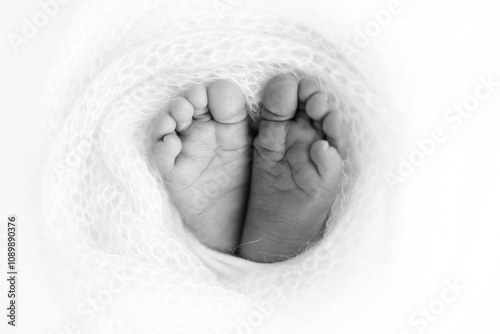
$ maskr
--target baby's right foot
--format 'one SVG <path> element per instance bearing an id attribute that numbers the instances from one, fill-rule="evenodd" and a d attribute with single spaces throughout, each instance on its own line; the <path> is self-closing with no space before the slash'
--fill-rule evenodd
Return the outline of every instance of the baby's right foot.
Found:
<path id="1" fill-rule="evenodd" d="M 228 254 L 237 246 L 246 209 L 251 162 L 252 140 L 250 136 L 244 95 L 237 85 L 225 80 L 219 80 L 207 87 L 199 85 L 194 86 L 182 97 L 174 98 L 171 112 L 163 112 L 158 118 L 155 130 L 157 143 L 153 152 L 160 172 L 172 198 L 188 226 L 204 245 Z"/>
<path id="2" fill-rule="evenodd" d="M 259 133 L 254 142 L 254 159 L 248 212 L 238 253 L 244 258 L 258 262 L 276 262 L 285 260 L 298 254 L 311 242 L 320 236 L 336 194 L 342 173 L 342 157 L 346 149 L 346 130 L 338 112 L 331 106 L 317 84 L 311 80 L 305 79 L 299 82 L 296 78 L 289 75 L 278 75 L 271 79 L 264 89 L 262 119 L 259 125 Z"/>

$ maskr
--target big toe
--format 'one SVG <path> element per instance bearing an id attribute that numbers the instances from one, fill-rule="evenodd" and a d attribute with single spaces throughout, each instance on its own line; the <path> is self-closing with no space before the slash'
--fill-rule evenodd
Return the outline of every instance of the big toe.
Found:
<path id="1" fill-rule="evenodd" d="M 246 119 L 247 115 L 245 106 L 246 104 L 245 97 L 239 86 L 232 82 L 227 80 L 217 80 L 208 87 L 208 106 L 214 120 L 220 123 L 227 124 L 232 124 L 240 122 Z"/>

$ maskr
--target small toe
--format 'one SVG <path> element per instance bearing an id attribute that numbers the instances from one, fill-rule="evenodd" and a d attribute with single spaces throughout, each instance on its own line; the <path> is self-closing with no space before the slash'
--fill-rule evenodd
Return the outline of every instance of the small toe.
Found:
<path id="1" fill-rule="evenodd" d="M 336 183 L 340 180 L 340 176 L 342 169 L 342 159 L 337 151 L 334 147 L 330 146 L 328 142 L 324 140 L 319 140 L 314 143 L 311 147 L 310 152 L 311 158 L 317 168 L 319 174 L 323 181 L 329 183 Z"/>
<path id="2" fill-rule="evenodd" d="M 224 80 L 217 80 L 208 87 L 208 107 L 214 120 L 220 123 L 229 124 L 239 123 L 247 118 L 247 112 L 245 106 L 246 104 L 245 97 L 239 86 L 230 81 Z"/>
<path id="3" fill-rule="evenodd" d="M 287 74 L 280 74 L 282 75 L 277 75 L 270 79 L 263 91 L 262 102 L 264 109 L 261 114 L 262 118 L 271 121 L 284 121 L 293 118 L 298 108 L 298 93 L 299 85 L 297 80 L 294 76 Z"/>
<path id="4" fill-rule="evenodd" d="M 329 107 L 326 96 L 321 93 L 316 93 L 309 98 L 306 103 L 305 108 L 306 112 L 310 118 L 314 120 L 319 122 L 323 120 L 329 111 Z"/>
<path id="5" fill-rule="evenodd" d="M 188 128 L 191 125 L 194 113 L 194 107 L 186 98 L 180 97 L 175 97 L 172 102 L 172 109 L 171 113 L 177 124 L 176 128 L 177 132 L 181 132 Z"/>
<path id="6" fill-rule="evenodd" d="M 301 104 L 305 105 L 309 98 L 316 94 L 321 92 L 320 86 L 314 80 L 305 78 L 307 79 L 302 79 L 299 84 L 298 92 L 299 104 Z"/>
<path id="7" fill-rule="evenodd" d="M 330 145 L 337 149 L 341 156 L 345 156 L 347 148 L 347 144 L 348 138 L 347 131 L 344 122 L 343 122 L 339 112 L 335 110 L 334 106 L 330 106 L 329 111 L 324 119 L 322 124 L 322 128 Z"/>
<path id="8" fill-rule="evenodd" d="M 186 99 L 193 105 L 194 109 L 194 118 L 197 118 L 202 115 L 208 112 L 208 97 L 207 88 L 202 85 L 194 85 L 187 91 L 186 95 Z"/>
<path id="9" fill-rule="evenodd" d="M 157 142 L 162 140 L 165 135 L 169 134 L 174 132 L 176 128 L 176 122 L 172 116 L 167 112 L 161 112 L 158 116 L 156 122 L 154 131 L 154 135 Z"/>
<path id="10" fill-rule="evenodd" d="M 180 152 L 182 148 L 182 144 L 180 139 L 175 133 L 164 136 L 162 141 L 158 142 L 154 149 L 154 155 L 159 169 L 162 173 L 171 171 L 174 167 L 176 159 Z"/>

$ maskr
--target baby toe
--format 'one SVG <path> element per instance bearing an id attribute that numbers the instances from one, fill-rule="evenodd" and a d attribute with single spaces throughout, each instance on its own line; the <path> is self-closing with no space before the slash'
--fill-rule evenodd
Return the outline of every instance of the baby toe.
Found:
<path id="1" fill-rule="evenodd" d="M 176 129 L 177 132 L 181 132 L 187 129 L 192 123 L 194 112 L 194 107 L 186 98 L 182 97 L 175 97 L 172 102 L 172 109 L 171 113 L 177 124 Z"/>
<path id="2" fill-rule="evenodd" d="M 309 117 L 315 121 L 319 122 L 323 120 L 329 111 L 329 107 L 326 96 L 321 93 L 317 93 L 309 97 L 306 103 L 305 108 L 306 112 Z"/>
<path id="3" fill-rule="evenodd" d="M 339 112 L 332 106 L 330 104 L 329 111 L 323 120 L 322 124 L 322 128 L 326 136 L 327 140 L 331 146 L 335 147 L 341 156 L 345 156 L 347 149 L 348 143 L 348 139 L 347 130 Z"/>
<path id="4" fill-rule="evenodd" d="M 328 142 L 324 140 L 320 140 L 313 143 L 310 150 L 311 160 L 313 161 L 317 168 L 318 173 L 323 181 L 329 184 L 337 184 L 340 179 L 342 168 L 342 159 L 337 151 L 334 147 L 330 146 Z"/>
<path id="5" fill-rule="evenodd" d="M 208 112 L 208 97 L 207 88 L 202 85 L 194 85 L 187 91 L 186 95 L 186 99 L 193 105 L 194 109 L 194 119 Z"/>
<path id="6" fill-rule="evenodd" d="M 180 152 L 182 148 L 182 144 L 180 138 L 174 133 L 165 136 L 161 141 L 157 143 L 154 149 L 154 155 L 156 163 L 159 168 L 160 172 L 163 176 L 174 168 L 176 159 Z"/>
<path id="7" fill-rule="evenodd" d="M 154 135 L 157 142 L 162 140 L 165 135 L 169 134 L 174 132 L 176 128 L 176 122 L 172 116 L 167 112 L 162 112 L 158 115 L 154 129 Z"/>
<path id="8" fill-rule="evenodd" d="M 322 93 L 320 87 L 317 82 L 311 79 L 305 78 L 307 79 L 302 79 L 299 84 L 298 91 L 299 104 L 305 106 L 306 102 L 310 99 L 309 98 L 318 93 Z"/>

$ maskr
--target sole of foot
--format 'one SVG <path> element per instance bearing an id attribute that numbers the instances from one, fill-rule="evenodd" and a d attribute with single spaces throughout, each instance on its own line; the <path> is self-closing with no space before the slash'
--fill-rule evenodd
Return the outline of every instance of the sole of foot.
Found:
<path id="1" fill-rule="evenodd" d="M 157 118 L 154 134 L 157 141 L 153 153 L 158 167 L 173 203 L 178 209 L 186 225 L 206 246 L 222 252 L 231 253 L 238 243 L 246 210 L 252 155 L 252 139 L 250 135 L 244 94 L 236 84 L 226 80 L 218 80 L 207 87 L 200 85 L 193 86 L 183 95 L 173 99 L 171 110 L 161 113 Z"/>
<path id="2" fill-rule="evenodd" d="M 257 262 L 280 262 L 295 256 L 320 237 L 337 193 L 342 174 L 342 160 L 347 148 L 347 132 L 339 112 L 330 104 L 317 83 L 310 79 L 299 80 L 292 76 L 284 74 L 273 77 L 263 89 L 261 119 L 258 128 L 258 134 L 254 142 L 254 154 L 250 195 L 246 220 L 240 245 L 238 249 L 241 257 Z"/>

